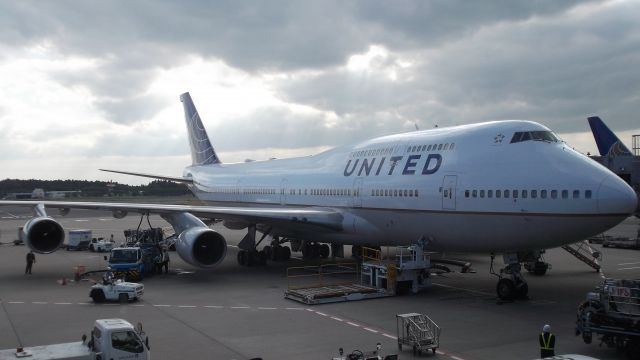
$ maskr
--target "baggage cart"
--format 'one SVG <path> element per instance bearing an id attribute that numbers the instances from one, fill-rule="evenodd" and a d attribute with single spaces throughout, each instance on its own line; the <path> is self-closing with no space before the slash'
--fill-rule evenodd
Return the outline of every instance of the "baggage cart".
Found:
<path id="1" fill-rule="evenodd" d="M 403 345 L 408 346 L 412 349 L 414 355 L 420 354 L 424 351 L 432 350 L 434 354 L 439 346 L 439 339 L 441 330 L 439 326 L 426 315 L 415 313 L 408 313 L 406 314 L 397 314 L 397 331 L 398 347 L 401 351 Z"/>

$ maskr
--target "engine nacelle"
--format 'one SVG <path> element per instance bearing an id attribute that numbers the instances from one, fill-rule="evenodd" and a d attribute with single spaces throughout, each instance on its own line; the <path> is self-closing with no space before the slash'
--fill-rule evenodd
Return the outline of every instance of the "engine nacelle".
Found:
<path id="1" fill-rule="evenodd" d="M 112 216 L 117 219 L 121 219 L 127 216 L 128 212 L 125 210 L 113 210 L 112 212 Z"/>
<path id="2" fill-rule="evenodd" d="M 176 250 L 181 258 L 188 263 L 192 265 L 204 268 L 209 268 L 213 267 L 222 261 L 226 255 L 227 249 L 227 244 L 225 238 L 217 232 L 207 227 L 193 227 L 181 232 L 176 243 Z"/>
<path id="3" fill-rule="evenodd" d="M 23 227 L 23 233 L 26 245 L 32 250 L 37 253 L 46 254 L 54 252 L 63 244 L 65 238 L 65 234 L 64 230 L 60 224 L 51 218 L 47 217 L 37 217 L 29 220 Z"/>

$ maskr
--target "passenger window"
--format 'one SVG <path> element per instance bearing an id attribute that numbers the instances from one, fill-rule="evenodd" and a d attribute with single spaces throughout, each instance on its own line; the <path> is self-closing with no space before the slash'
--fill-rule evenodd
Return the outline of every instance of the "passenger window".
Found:
<path id="1" fill-rule="evenodd" d="M 407 197 L 408 195 L 408 190 L 404 190 L 404 196 Z"/>
<path id="2" fill-rule="evenodd" d="M 443 150 L 448 150 L 448 148 L 449 144 L 447 142 L 444 146 Z"/>
<path id="3" fill-rule="evenodd" d="M 513 190 L 513 198 L 518 198 L 518 190 Z"/>
<path id="4" fill-rule="evenodd" d="M 567 199 L 568 197 L 568 190 L 562 190 L 562 197 L 563 199 Z"/>
<path id="5" fill-rule="evenodd" d="M 509 190 L 504 190 L 504 198 L 509 198 L 510 196 Z"/>
<path id="6" fill-rule="evenodd" d="M 531 190 L 531 198 L 537 198 L 537 190 Z"/>
<path id="7" fill-rule="evenodd" d="M 485 196 L 485 190 L 480 190 L 480 198 L 484 198 Z"/>
<path id="8" fill-rule="evenodd" d="M 399 197 L 402 197 L 403 195 L 403 191 L 401 190 L 398 191 Z M 445 193 L 446 195 L 446 190 Z"/>
<path id="9" fill-rule="evenodd" d="M 455 143 L 451 143 L 449 149 L 451 150 L 455 149 L 454 148 Z"/>
<path id="10" fill-rule="evenodd" d="M 418 189 L 414 190 L 415 197 L 418 197 L 418 190 L 416 190 Z"/>
<path id="11" fill-rule="evenodd" d="M 574 190 L 573 193 L 573 197 L 574 199 L 578 199 L 579 197 L 579 192 L 580 194 L 579 190 Z"/>
<path id="12" fill-rule="evenodd" d="M 427 150 L 428 151 L 430 151 L 432 147 L 432 145 L 428 145 Z"/>
<path id="13" fill-rule="evenodd" d="M 465 190 L 465 198 L 469 198 L 470 192 L 469 190 Z"/>
<path id="14" fill-rule="evenodd" d="M 442 150 L 443 145 L 441 143 L 440 145 L 439 143 L 438 148 L 439 151 Z"/>
<path id="15" fill-rule="evenodd" d="M 552 199 L 556 199 L 557 197 L 557 190 L 552 190 L 551 193 L 551 197 Z"/>
<path id="16" fill-rule="evenodd" d="M 472 197 L 475 198 L 477 197 L 477 190 L 473 190 L 472 193 Z M 445 196 L 446 198 L 446 193 Z"/>
<path id="17" fill-rule="evenodd" d="M 496 198 L 501 198 L 501 190 L 496 190 Z"/>
<path id="18" fill-rule="evenodd" d="M 397 197 L 398 196 L 397 191 L 398 190 L 394 190 L 394 195 L 393 196 Z"/>
<path id="19" fill-rule="evenodd" d="M 522 198 L 527 198 L 528 196 L 528 191 L 526 190 L 522 190 Z"/>
<path id="20" fill-rule="evenodd" d="M 592 195 L 592 191 L 590 190 L 586 190 L 585 193 L 585 198 L 587 199 L 591 199 Z"/>
<path id="21" fill-rule="evenodd" d="M 487 196 L 488 198 L 492 198 L 493 196 L 493 190 L 487 190 Z"/>
<path id="22" fill-rule="evenodd" d="M 547 197 L 547 190 L 541 190 L 541 198 L 546 199 Z"/>

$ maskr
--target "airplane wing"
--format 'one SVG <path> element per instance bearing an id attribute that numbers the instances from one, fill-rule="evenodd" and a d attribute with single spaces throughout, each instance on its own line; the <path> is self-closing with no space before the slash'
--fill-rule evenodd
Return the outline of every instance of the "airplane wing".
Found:
<path id="1" fill-rule="evenodd" d="M 316 209 L 272 207 L 234 207 L 150 204 L 128 203 L 93 202 L 45 201 L 0 201 L 0 206 L 41 206 L 60 209 L 65 213 L 70 209 L 83 209 L 112 211 L 116 217 L 122 217 L 128 213 L 149 214 L 156 214 L 189 213 L 198 217 L 238 221 L 250 224 L 285 225 L 292 228 L 330 232 L 342 230 L 342 214 L 330 209 Z"/>
<path id="2" fill-rule="evenodd" d="M 145 173 L 133 172 L 117 170 L 103 169 L 99 169 L 100 171 L 116 173 L 129 175 L 157 179 L 162 180 L 166 180 L 181 183 L 193 183 L 193 180 L 189 178 L 177 177 L 168 176 L 160 175 Z"/>

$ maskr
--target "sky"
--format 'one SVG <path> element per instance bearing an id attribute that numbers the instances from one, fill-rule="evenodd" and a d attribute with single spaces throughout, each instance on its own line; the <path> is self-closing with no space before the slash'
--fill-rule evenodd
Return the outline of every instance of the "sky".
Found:
<path id="1" fill-rule="evenodd" d="M 373 137 L 422 129 L 508 119 L 525 119 L 545 124 L 579 152 L 598 153 L 585 117 L 599 115 L 630 149 L 632 134 L 640 134 L 640 1 L 566 1 L 544 0 L 520 1 L 407 0 L 385 1 L 300 0 L 284 1 L 16 1 L 0 0 L 0 178 L 110 180 L 130 184 L 148 183 L 149 179 L 99 172 L 103 168 L 180 176 L 184 167 L 191 163 L 180 94 L 190 92 L 218 155 L 224 163 L 307 155 Z"/>

